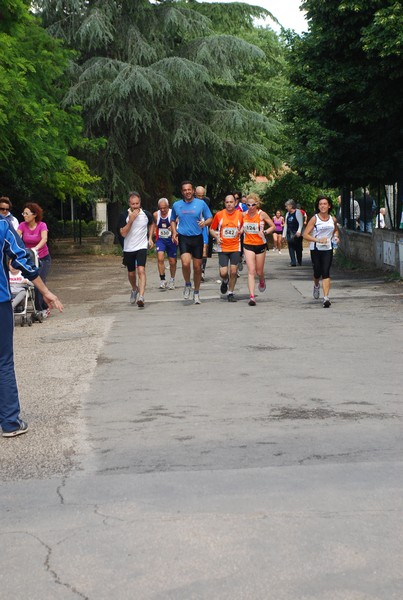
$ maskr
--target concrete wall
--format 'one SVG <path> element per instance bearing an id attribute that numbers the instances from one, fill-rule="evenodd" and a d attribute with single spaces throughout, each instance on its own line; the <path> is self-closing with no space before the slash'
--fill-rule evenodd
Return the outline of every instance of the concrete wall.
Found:
<path id="1" fill-rule="evenodd" d="M 350 259 L 355 260 L 387 270 L 393 270 L 399 272 L 401 277 L 403 277 L 403 231 L 393 231 L 382 229 L 374 229 L 373 234 L 365 234 L 340 228 L 340 249 Z"/>

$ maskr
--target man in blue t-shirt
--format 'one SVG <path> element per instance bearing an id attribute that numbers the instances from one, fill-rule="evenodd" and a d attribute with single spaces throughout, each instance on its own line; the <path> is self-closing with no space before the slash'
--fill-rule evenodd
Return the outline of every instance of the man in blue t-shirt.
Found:
<path id="1" fill-rule="evenodd" d="M 183 296 L 186 301 L 190 298 L 191 290 L 191 262 L 193 262 L 193 266 L 194 288 L 193 299 L 194 304 L 200 304 L 200 297 L 199 293 L 201 278 L 201 271 L 203 251 L 203 228 L 209 226 L 212 220 L 212 214 L 206 203 L 202 200 L 194 197 L 195 190 L 192 181 L 184 181 L 181 185 L 181 191 L 183 199 L 173 204 L 171 218 L 172 238 L 175 243 L 178 243 L 181 257 L 182 267 L 182 271 L 185 282 Z"/>

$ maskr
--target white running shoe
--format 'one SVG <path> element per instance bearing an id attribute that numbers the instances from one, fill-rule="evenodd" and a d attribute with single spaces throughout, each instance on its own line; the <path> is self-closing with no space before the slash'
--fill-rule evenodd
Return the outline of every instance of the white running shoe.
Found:
<path id="1" fill-rule="evenodd" d="M 189 286 L 185 285 L 184 288 L 183 292 L 183 296 L 184 300 L 189 300 L 191 292 L 191 286 Z"/>
<path id="2" fill-rule="evenodd" d="M 138 293 L 138 290 L 136 289 L 131 291 L 130 300 L 130 304 L 135 304 L 136 302 L 137 297 Z"/>
<path id="3" fill-rule="evenodd" d="M 281 254 L 281 250 L 280 251 L 279 249 L 278 254 Z"/>
<path id="4" fill-rule="evenodd" d="M 167 288 L 167 285 L 165 280 L 161 280 L 160 282 L 159 289 L 163 290 Z"/>
<path id="5" fill-rule="evenodd" d="M 167 289 L 171 290 L 175 289 L 175 281 L 171 279 L 168 284 L 167 287 Z"/>
<path id="6" fill-rule="evenodd" d="M 318 298 L 319 300 L 320 292 L 320 286 L 313 285 L 313 298 L 317 300 Z"/>
<path id="7" fill-rule="evenodd" d="M 198 292 L 194 292 L 193 297 L 193 303 L 196 304 L 201 304 L 200 295 Z"/>

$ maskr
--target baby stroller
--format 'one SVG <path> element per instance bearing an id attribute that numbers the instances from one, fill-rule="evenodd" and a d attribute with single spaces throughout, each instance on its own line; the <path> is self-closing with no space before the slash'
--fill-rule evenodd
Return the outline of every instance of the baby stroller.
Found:
<path id="1" fill-rule="evenodd" d="M 21 327 L 26 325 L 31 326 L 33 322 L 37 321 L 39 322 L 43 322 L 43 314 L 35 308 L 35 286 L 30 282 L 23 284 L 19 284 L 19 291 L 12 297 L 12 305 L 14 313 L 14 324 L 19 320 Z M 31 259 L 35 266 L 39 266 L 39 260 L 37 252 L 31 249 L 28 249 Z"/>

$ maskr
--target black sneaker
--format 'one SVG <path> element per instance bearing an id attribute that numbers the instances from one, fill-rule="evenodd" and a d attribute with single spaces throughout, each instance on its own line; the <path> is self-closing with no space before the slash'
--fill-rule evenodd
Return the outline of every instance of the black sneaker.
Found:
<path id="1" fill-rule="evenodd" d="M 324 300 L 323 305 L 324 308 L 327 308 L 331 306 L 331 303 L 329 299 L 325 299 L 327 300 Z"/>
<path id="2" fill-rule="evenodd" d="M 13 431 L 9 432 L 3 432 L 2 436 L 7 438 L 8 437 L 15 437 L 19 435 L 21 435 L 27 432 L 28 430 L 28 424 L 22 420 L 19 420 L 19 428 Z"/>
<path id="3" fill-rule="evenodd" d="M 220 289 L 221 294 L 225 295 L 228 289 L 228 281 L 222 280 L 221 284 Z"/>
<path id="4" fill-rule="evenodd" d="M 234 294 L 230 293 L 227 298 L 229 300 L 227 301 L 232 303 L 237 302 L 236 297 L 235 299 Z"/>

